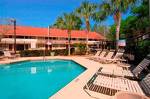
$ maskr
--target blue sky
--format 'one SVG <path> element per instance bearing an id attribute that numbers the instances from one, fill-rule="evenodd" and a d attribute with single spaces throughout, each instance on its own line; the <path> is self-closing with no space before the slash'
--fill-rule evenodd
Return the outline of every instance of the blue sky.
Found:
<path id="1" fill-rule="evenodd" d="M 17 25 L 35 26 L 40 27 L 47 27 L 48 25 L 52 25 L 54 23 L 58 16 L 62 15 L 65 12 L 71 12 L 76 8 L 80 6 L 81 2 L 85 1 L 83 0 L 0 0 L 0 18 L 15 18 L 17 21 Z M 112 17 L 109 17 L 104 23 L 105 25 L 109 25 L 113 24 L 114 21 L 113 21 Z M 101 1 L 102 0 L 89 0 L 89 1 L 97 3 Z M 129 14 L 122 16 L 125 18 Z M 93 22 L 92 23 L 93 25 Z"/>

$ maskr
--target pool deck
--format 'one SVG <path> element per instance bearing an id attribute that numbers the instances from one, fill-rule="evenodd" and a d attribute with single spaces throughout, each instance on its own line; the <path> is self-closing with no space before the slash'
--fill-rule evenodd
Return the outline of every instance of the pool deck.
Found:
<path id="1" fill-rule="evenodd" d="M 47 57 L 44 59 L 67 59 L 72 60 L 78 63 L 88 69 L 86 69 L 86 70 L 73 80 L 63 88 L 60 90 L 55 94 L 51 97 L 48 99 L 93 99 L 93 97 L 97 98 L 98 99 L 113 99 L 113 97 L 112 97 L 95 92 L 89 91 L 90 95 L 87 94 L 83 89 L 83 88 L 85 85 L 94 74 L 99 68 L 100 67 L 106 68 L 111 70 L 112 69 L 116 67 L 116 65 L 114 64 L 101 64 L 97 62 L 95 62 L 86 58 L 87 57 L 75 56 L 50 56 L 52 57 Z M 31 60 L 40 60 L 44 58 L 42 57 L 22 57 L 24 58 L 9 59 L 5 60 L 1 60 L 0 63 L 1 64 L 13 63 L 15 62 Z"/>

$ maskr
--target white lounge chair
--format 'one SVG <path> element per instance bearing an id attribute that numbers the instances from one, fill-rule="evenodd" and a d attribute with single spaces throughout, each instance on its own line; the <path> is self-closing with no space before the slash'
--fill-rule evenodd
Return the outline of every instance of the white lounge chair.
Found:
<path id="1" fill-rule="evenodd" d="M 97 51 L 95 55 L 87 58 L 89 59 L 93 60 L 91 59 L 98 57 L 102 51 Z"/>
<path id="2" fill-rule="evenodd" d="M 106 56 L 106 57 L 99 58 L 99 62 L 103 63 L 107 63 L 105 62 L 109 59 L 113 59 L 112 58 L 114 54 L 114 51 L 112 51 L 108 52 L 108 54 Z"/>
<path id="3" fill-rule="evenodd" d="M 121 68 L 116 66 L 116 68 L 112 71 L 113 70 L 109 70 L 104 68 L 100 71 L 105 74 L 109 74 L 119 76 L 128 77 L 126 78 L 131 78 L 131 79 L 136 77 L 137 79 L 138 77 L 138 75 L 146 68 L 148 68 L 146 67 L 150 65 L 150 54 L 148 55 L 146 55 L 148 56 L 144 58 L 131 72 L 130 70 Z"/>
<path id="4" fill-rule="evenodd" d="M 136 93 L 142 95 L 150 95 L 150 72 L 146 77 L 142 79 L 143 80 L 138 83 L 139 82 L 135 81 L 131 80 L 122 78 L 114 77 L 103 75 L 98 75 L 94 76 L 96 75 L 92 76 L 94 77 L 93 81 L 88 82 L 86 86 L 85 85 L 84 89 L 87 89 L 91 91 L 98 92 L 102 94 L 104 94 L 110 96 L 114 96 L 117 92 L 122 91 L 130 92 L 132 93 Z"/>
<path id="5" fill-rule="evenodd" d="M 117 63 L 119 61 L 125 61 L 127 60 L 123 59 L 123 56 L 124 52 L 117 52 L 115 56 L 112 58 L 105 59 L 105 63 Z"/>
<path id="6" fill-rule="evenodd" d="M 107 53 L 106 49 L 105 51 L 104 49 L 100 54 L 100 55 L 92 59 L 95 61 L 99 61 L 102 57 L 103 59 Z"/>
<path id="7" fill-rule="evenodd" d="M 4 56 L 7 58 L 16 58 L 16 55 L 10 55 L 12 54 L 8 51 L 4 51 Z"/>

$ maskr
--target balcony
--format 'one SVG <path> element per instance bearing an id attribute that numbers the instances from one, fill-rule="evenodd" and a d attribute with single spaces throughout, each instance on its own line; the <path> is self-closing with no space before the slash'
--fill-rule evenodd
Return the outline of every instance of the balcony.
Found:
<path id="1" fill-rule="evenodd" d="M 18 44 L 30 44 L 34 42 L 35 44 L 37 41 L 37 39 L 18 39 L 17 37 L 16 42 Z M 5 43 L 12 44 L 14 43 L 14 38 L 2 38 L 1 43 Z"/>
<path id="2" fill-rule="evenodd" d="M 25 39 L 17 38 L 16 41 L 17 44 L 29 44 L 34 43 L 43 44 L 48 42 L 48 40 L 38 39 Z M 68 44 L 68 40 L 49 40 L 49 42 L 51 42 L 53 44 Z M 14 43 L 14 39 L 12 38 L 2 38 L 2 41 L 0 42 L 4 43 L 13 44 Z M 80 40 L 71 40 L 71 44 L 80 43 L 86 43 L 86 41 Z M 89 44 L 96 44 L 100 41 L 88 41 Z"/>

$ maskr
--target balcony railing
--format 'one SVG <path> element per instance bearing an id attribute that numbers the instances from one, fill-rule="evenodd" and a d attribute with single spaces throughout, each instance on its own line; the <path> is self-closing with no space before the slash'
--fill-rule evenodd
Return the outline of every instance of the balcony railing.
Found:
<path id="1" fill-rule="evenodd" d="M 34 42 L 35 43 L 41 44 L 40 43 L 42 44 L 50 42 L 53 44 L 68 44 L 68 40 L 51 40 L 47 41 L 49 40 L 39 39 L 25 39 L 17 38 L 16 41 L 17 44 L 30 44 Z M 14 40 L 13 38 L 3 38 L 1 41 L 1 43 L 6 43 L 13 44 Z M 85 41 L 81 40 L 71 40 L 71 44 L 78 43 L 86 43 L 86 39 Z M 87 43 L 91 44 L 95 44 L 99 42 L 100 41 L 90 41 Z"/>
<path id="2" fill-rule="evenodd" d="M 19 44 L 30 44 L 31 42 L 35 42 L 36 44 L 37 40 L 38 39 L 16 39 L 16 43 Z M 14 38 L 2 38 L 1 43 L 6 43 L 13 44 L 14 40 Z"/>

